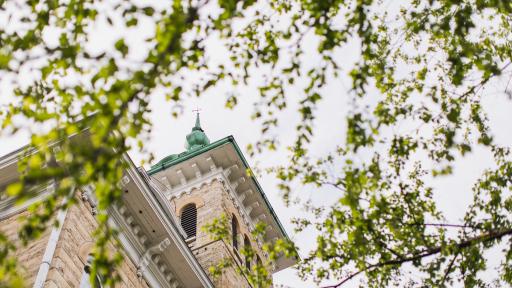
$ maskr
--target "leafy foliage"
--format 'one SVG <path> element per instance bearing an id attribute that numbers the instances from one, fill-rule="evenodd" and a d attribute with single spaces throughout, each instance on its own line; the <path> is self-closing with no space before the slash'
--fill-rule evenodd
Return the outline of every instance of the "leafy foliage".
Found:
<path id="1" fill-rule="evenodd" d="M 32 211 L 19 235 L 26 242 L 38 237 L 58 210 L 75 204 L 75 187 L 94 184 L 99 204 L 96 258 L 93 268 L 107 279 L 115 280 L 115 257 L 106 254 L 105 246 L 115 232 L 108 227 L 105 209 L 119 198 L 120 192 L 117 186 L 125 166 L 122 156 L 135 140 L 140 150 L 151 126 L 148 116 L 150 98 L 157 92 L 165 93 L 170 102 L 180 102 L 188 95 L 199 95 L 221 83 L 239 87 L 255 84 L 254 71 L 266 71 L 263 83 L 257 83 L 260 96 L 252 117 L 261 123 L 262 139 L 248 148 L 251 153 L 277 149 L 279 142 L 272 131 L 280 125 L 279 113 L 293 106 L 299 117 L 288 165 L 273 168 L 286 199 L 290 198 L 291 185 L 297 182 L 315 189 L 336 189 L 340 199 L 331 207 L 309 207 L 318 220 L 296 219 L 298 231 L 311 226 L 320 232 L 316 247 L 299 265 L 301 276 L 321 282 L 326 279 L 340 279 L 334 288 L 363 273 L 366 286 L 380 287 L 407 280 L 422 286 L 446 286 L 456 281 L 473 288 L 487 285 L 479 273 L 487 268 L 486 251 L 505 245 L 512 233 L 510 213 L 512 175 L 510 148 L 496 142 L 482 104 L 483 89 L 509 74 L 512 52 L 511 38 L 512 4 L 506 0 L 420 0 L 384 2 L 373 0 L 207 1 L 169 1 L 164 5 L 135 4 L 128 1 L 103 2 L 90 0 L 16 1 L 0 0 L 0 19 L 10 19 L 0 30 L 0 76 L 8 81 L 18 100 L 2 110 L 1 126 L 4 133 L 12 133 L 24 128 L 19 119 L 29 120 L 33 130 L 31 143 L 20 165 L 21 179 L 7 188 L 7 193 L 22 200 L 30 196 L 30 187 L 52 182 L 56 191 Z M 491 152 L 495 167 L 488 169 L 474 185 L 473 200 L 460 224 L 447 223 L 434 198 L 435 189 L 429 183 L 433 178 L 452 175 L 455 161 L 465 157 L 477 148 Z M 347 74 L 351 81 L 345 140 L 321 159 L 312 159 L 308 148 L 314 136 L 317 106 L 327 97 L 324 87 Z M 148 20 L 152 29 L 140 56 L 130 43 L 131 36 L 120 36 L 110 47 L 97 51 L 88 46 L 98 23 L 132 32 L 141 27 Z M 18 281 L 11 256 L 13 247 L 5 237 L 0 237 L 3 249 L 0 258 L 2 281 Z M 229 52 L 229 61 L 221 64 L 209 61 L 207 44 L 214 38 Z M 512 284 L 512 253 L 507 243 L 497 282 Z M 360 53 L 354 63 L 345 63 L 338 55 L 354 44 Z M 235 93 L 227 98 L 226 106 L 233 109 L 241 100 Z M 313 64 L 307 61 L 311 44 L 315 47 Z M 407 269 L 421 274 L 419 280 L 408 277 Z M 53 42 L 48 39 L 52 33 L 57 36 Z M 279 248 L 286 252 L 290 245 Z"/>
<path id="2" fill-rule="evenodd" d="M 175 0 L 165 7 L 142 6 L 126 1 L 103 3 L 99 1 L 74 1 L 0 1 L 1 18 L 10 20 L 0 30 L 0 71 L 2 78 L 13 80 L 9 83 L 18 101 L 2 110 L 2 130 L 13 133 L 22 128 L 17 119 L 27 119 L 32 127 L 41 127 L 33 132 L 30 145 L 20 164 L 21 179 L 5 189 L 9 196 L 23 200 L 30 196 L 30 187 L 54 183 L 55 192 L 41 203 L 34 205 L 20 232 L 20 236 L 24 243 L 40 236 L 58 211 L 74 204 L 76 187 L 94 185 L 98 206 L 95 258 L 91 275 L 99 273 L 104 284 L 111 286 L 117 278 L 114 264 L 119 262 L 119 255 L 108 255 L 106 246 L 116 233 L 107 225 L 106 209 L 118 200 L 121 194 L 118 184 L 127 165 L 122 155 L 131 148 L 129 140 L 135 140 L 141 150 L 144 137 L 151 129 L 148 117 L 150 99 L 155 90 L 164 91 L 172 101 L 178 101 L 183 94 L 182 81 L 176 81 L 181 70 L 195 71 L 208 69 L 204 53 L 204 36 L 216 31 L 230 34 L 230 19 L 239 15 L 241 10 L 251 5 L 249 0 L 242 7 L 231 1 L 217 1 L 218 6 L 224 11 L 218 15 L 204 15 L 200 22 L 199 10 L 207 3 L 190 3 Z M 103 51 L 94 51 L 88 44 L 95 33 L 94 26 L 103 22 L 106 26 L 129 30 L 136 28 L 142 18 L 153 21 L 154 32 L 146 41 L 150 47 L 145 55 L 137 61 L 130 57 L 131 49 L 122 37 Z M 14 270 L 8 257 L 14 246 L 7 245 L 0 261 L 5 264 L 5 274 Z M 53 44 L 48 33 L 58 35 L 58 42 Z M 27 71 L 36 71 L 32 77 L 24 77 Z M 195 88 L 198 94 L 207 88 Z M 1 279 L 15 279 L 14 274 Z M 3 244 L 9 242 L 3 237 Z"/>

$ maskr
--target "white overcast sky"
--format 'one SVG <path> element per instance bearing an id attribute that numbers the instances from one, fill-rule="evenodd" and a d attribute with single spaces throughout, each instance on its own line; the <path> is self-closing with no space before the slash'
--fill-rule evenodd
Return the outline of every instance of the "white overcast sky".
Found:
<path id="1" fill-rule="evenodd" d="M 253 109 L 253 104 L 258 98 L 257 89 L 251 87 L 236 91 L 239 95 L 239 105 L 233 110 L 224 109 L 225 97 L 235 88 L 224 85 L 207 93 L 199 98 L 185 99 L 182 116 L 177 119 L 171 118 L 171 112 L 175 108 L 160 95 L 155 95 L 151 101 L 153 126 L 151 138 L 145 147 L 156 156 L 155 162 L 168 155 L 184 151 L 185 136 L 191 131 L 195 118 L 192 110 L 198 106 L 201 110 L 201 124 L 211 142 L 230 135 L 234 136 L 239 145 L 243 148 L 259 139 L 259 125 L 251 120 L 250 116 Z M 336 144 L 343 142 L 348 99 L 348 88 L 351 83 L 345 73 L 338 79 L 331 79 L 323 94 L 324 98 L 319 105 L 314 129 L 315 134 L 310 151 L 313 156 L 323 156 L 334 148 Z M 459 223 L 472 197 L 471 187 L 474 180 L 479 176 L 483 169 L 491 165 L 489 154 L 478 150 L 456 165 L 454 176 L 438 179 L 434 184 L 437 189 L 435 196 L 439 203 L 439 208 L 446 213 L 448 222 Z M 509 146 L 512 141 L 512 103 L 502 92 L 503 82 L 496 82 L 496 89 L 487 89 L 484 103 L 493 127 L 493 133 L 499 142 Z M 259 180 L 275 211 L 288 232 L 302 250 L 303 255 L 314 246 L 316 234 L 311 231 L 294 236 L 290 218 L 305 215 L 300 206 L 285 207 L 276 187 L 276 182 L 271 175 L 261 174 Z M 286 164 L 285 145 L 294 139 L 295 126 L 299 118 L 293 107 L 293 102 L 300 98 L 300 90 L 296 89 L 296 99 L 291 98 L 292 108 L 280 115 L 281 124 L 274 132 L 283 143 L 278 151 L 261 155 L 248 159 L 251 165 L 263 168 L 278 164 Z M 112 31 L 98 26 L 89 49 L 100 49 L 110 46 L 122 35 L 127 37 L 133 53 L 146 51 L 142 44 L 145 33 L 151 32 L 151 27 L 142 27 L 138 33 L 129 33 L 125 31 Z M 328 204 L 340 196 L 336 190 L 311 191 L 300 187 L 295 187 L 294 194 L 304 200 L 312 199 L 317 203 Z M 28 134 L 23 131 L 15 136 L 0 134 L 0 156 L 28 143 Z M 299 279 L 293 269 L 287 269 L 275 274 L 275 283 L 287 287 L 313 287 L 312 282 L 304 282 Z M 350 66 L 360 53 L 354 44 L 335 55 L 340 64 Z M 0 78 L 0 105 L 12 102 L 8 86 L 2 83 Z M 211 57 L 221 59 L 227 54 L 213 43 L 209 51 Z M 133 150 L 130 155 L 136 164 L 146 156 Z M 313 56 L 305 60 L 305 65 L 313 65 L 317 59 Z M 314 52 L 314 41 L 311 41 L 311 46 L 307 48 Z M 488 276 L 492 277 L 492 270 Z"/>

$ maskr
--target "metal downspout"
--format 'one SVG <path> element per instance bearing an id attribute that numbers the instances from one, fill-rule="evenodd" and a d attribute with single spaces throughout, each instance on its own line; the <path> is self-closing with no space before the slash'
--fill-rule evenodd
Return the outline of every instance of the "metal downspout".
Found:
<path id="1" fill-rule="evenodd" d="M 57 219 L 60 226 L 54 227 L 51 232 L 50 237 L 45 250 L 42 261 L 37 274 L 35 282 L 33 288 L 41 288 L 43 287 L 47 277 L 53 257 L 64 222 L 65 218 L 67 214 L 67 209 L 58 211 Z"/>

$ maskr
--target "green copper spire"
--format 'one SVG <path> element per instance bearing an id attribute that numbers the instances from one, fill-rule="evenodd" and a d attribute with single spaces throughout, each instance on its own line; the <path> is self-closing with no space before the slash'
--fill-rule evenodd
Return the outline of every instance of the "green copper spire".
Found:
<path id="1" fill-rule="evenodd" d="M 200 124 L 200 120 L 199 113 L 196 113 L 196 120 L 194 128 L 193 127 L 192 131 L 197 130 L 203 131 L 204 132 L 201 127 Z"/>
<path id="2" fill-rule="evenodd" d="M 201 128 L 200 121 L 199 113 L 197 113 L 196 116 L 196 120 L 195 125 L 192 129 L 191 133 L 186 136 L 186 142 L 185 146 L 187 150 L 188 151 L 192 151 L 200 148 L 204 146 L 209 144 L 210 142 L 203 129 Z"/>

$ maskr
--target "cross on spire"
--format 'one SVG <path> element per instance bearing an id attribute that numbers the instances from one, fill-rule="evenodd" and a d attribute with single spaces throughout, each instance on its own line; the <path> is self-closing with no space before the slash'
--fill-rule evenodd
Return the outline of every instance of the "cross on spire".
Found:
<path id="1" fill-rule="evenodd" d="M 191 110 L 196 113 L 196 122 L 194 127 L 193 130 L 198 130 L 203 131 L 200 125 L 200 116 L 199 118 L 200 113 L 198 113 L 202 110 L 199 108 L 195 108 L 197 109 Z"/>
<path id="2" fill-rule="evenodd" d="M 187 135 L 186 139 L 187 139 L 186 145 L 187 151 L 190 151 L 198 149 L 210 143 L 208 138 L 201 127 L 200 120 L 200 113 L 198 113 L 202 110 L 198 108 L 191 110 L 196 114 L 196 118 L 195 125 L 192 129 L 191 133 Z"/>

